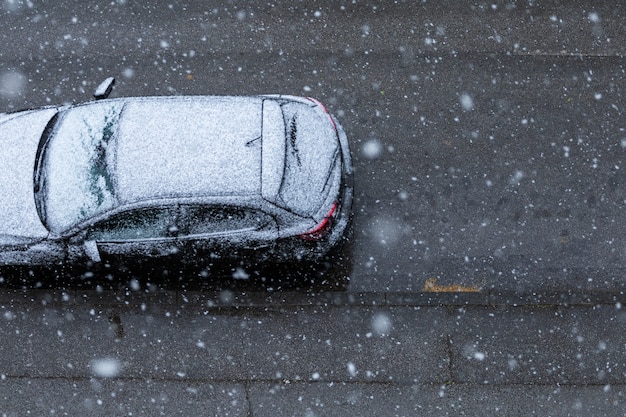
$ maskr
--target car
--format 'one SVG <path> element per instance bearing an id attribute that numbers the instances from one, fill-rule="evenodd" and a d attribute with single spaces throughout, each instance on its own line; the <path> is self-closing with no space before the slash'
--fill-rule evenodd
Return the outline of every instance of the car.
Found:
<path id="1" fill-rule="evenodd" d="M 95 100 L 75 105 L 56 106 L 0 114 L 0 159 L 3 167 L 0 179 L 0 265 L 49 266 L 76 265 L 117 265 L 139 260 L 174 259 L 186 264 L 204 266 L 220 261 L 237 261 L 240 265 L 287 262 L 317 262 L 344 241 L 351 217 L 353 193 L 353 170 L 347 136 L 336 118 L 316 99 L 286 95 L 230 96 L 165 96 L 108 98 L 114 79 L 107 79 L 96 89 Z"/>

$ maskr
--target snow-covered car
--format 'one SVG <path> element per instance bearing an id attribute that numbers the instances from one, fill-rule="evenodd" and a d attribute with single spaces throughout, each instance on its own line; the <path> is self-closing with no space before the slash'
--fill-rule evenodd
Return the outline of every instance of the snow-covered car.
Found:
<path id="1" fill-rule="evenodd" d="M 172 257 L 194 265 L 204 265 L 223 259 L 248 263 L 307 260 L 315 262 L 343 241 L 351 214 L 353 188 L 351 159 L 346 134 L 336 119 L 316 99 L 282 95 L 238 96 L 197 96 L 106 98 L 108 91 L 100 91 L 101 99 L 81 104 L 0 114 L 0 265 L 21 265 L 112 264 L 129 260 Z"/>

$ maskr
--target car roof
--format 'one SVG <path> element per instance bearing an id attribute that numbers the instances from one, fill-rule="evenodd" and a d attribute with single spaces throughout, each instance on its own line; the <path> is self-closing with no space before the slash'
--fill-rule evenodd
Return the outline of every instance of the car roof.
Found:
<path id="1" fill-rule="evenodd" d="M 213 200 L 219 196 L 244 196 L 275 202 L 281 186 L 285 163 L 285 135 L 283 115 L 278 100 L 264 97 L 187 96 L 183 97 L 146 97 L 103 100 L 64 108 L 59 113 L 58 121 L 45 137 L 43 151 L 43 174 L 39 177 L 44 179 L 45 204 L 40 205 L 49 230 L 61 231 L 85 219 L 123 205 L 168 198 L 205 198 Z"/>
<path id="2" fill-rule="evenodd" d="M 224 97 L 197 96 L 193 97 L 162 97 L 126 99 L 117 126 L 115 146 L 115 162 L 116 192 L 119 202 L 124 203 L 162 197 L 171 197 L 261 194 L 263 165 L 279 165 L 284 155 L 268 153 L 267 149 L 278 148 L 265 142 L 285 140 L 279 138 L 263 136 L 263 99 L 259 97 Z M 265 182 L 280 182 L 280 178 L 264 178 Z M 283 176 L 281 171 L 274 176 Z"/>

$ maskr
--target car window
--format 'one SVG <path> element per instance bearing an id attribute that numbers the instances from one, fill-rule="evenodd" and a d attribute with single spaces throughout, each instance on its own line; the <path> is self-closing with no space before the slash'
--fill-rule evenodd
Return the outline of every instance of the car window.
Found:
<path id="1" fill-rule="evenodd" d="M 173 209 L 165 208 L 134 210 L 121 213 L 101 222 L 97 223 L 89 229 L 87 240 L 106 241 L 135 240 L 174 237 L 176 230 L 174 223 L 175 218 Z"/>
<path id="2" fill-rule="evenodd" d="M 190 205 L 181 207 L 181 216 L 179 220 L 180 235 L 216 234 L 223 233 L 233 233 L 259 230 L 269 226 L 273 223 L 272 217 L 266 213 L 254 209 L 223 206 L 192 206 Z"/>
<path id="3" fill-rule="evenodd" d="M 279 195 L 284 207 L 302 216 L 310 216 L 316 213 L 324 201 L 328 193 L 329 178 L 335 173 L 339 173 L 341 167 L 337 163 L 339 156 L 339 150 L 336 135 L 328 118 L 322 118 L 311 110 L 310 106 L 300 103 L 289 103 L 282 106 L 285 126 L 286 146 L 284 177 L 279 191 Z"/>

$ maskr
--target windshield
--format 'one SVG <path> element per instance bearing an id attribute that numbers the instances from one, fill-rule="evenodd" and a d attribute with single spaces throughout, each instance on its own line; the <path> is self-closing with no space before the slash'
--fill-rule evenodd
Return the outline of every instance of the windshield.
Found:
<path id="1" fill-rule="evenodd" d="M 42 139 L 43 145 L 39 153 L 39 159 L 36 163 L 35 188 L 40 214 L 48 229 L 54 232 L 61 232 L 94 215 L 112 208 L 116 202 L 113 178 L 111 172 L 114 165 L 114 144 L 115 132 L 123 104 L 118 102 L 103 102 L 70 109 L 60 113 L 55 123 L 47 128 Z"/>

